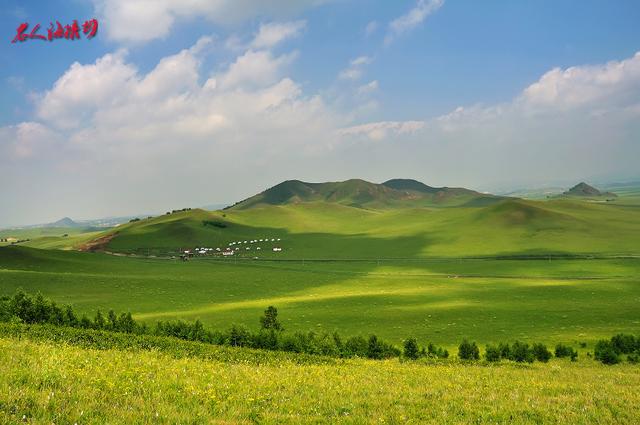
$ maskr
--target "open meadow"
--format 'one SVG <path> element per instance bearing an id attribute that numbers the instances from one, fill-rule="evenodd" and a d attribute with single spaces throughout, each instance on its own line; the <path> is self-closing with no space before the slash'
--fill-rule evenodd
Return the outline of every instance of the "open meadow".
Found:
<path id="1" fill-rule="evenodd" d="M 4 423 L 226 423 L 384 423 L 483 424 L 496 423 L 529 424 L 567 423 L 632 424 L 640 415 L 639 402 L 640 368 L 628 364 L 609 367 L 590 361 L 553 360 L 548 364 L 467 364 L 455 362 L 437 363 L 359 360 L 339 360 L 326 364 L 300 364 L 274 353 L 266 353 L 260 357 L 244 355 L 246 349 L 231 349 L 224 359 L 176 358 L 161 351 L 103 350 L 3 336 L 0 340 L 0 420 Z"/>

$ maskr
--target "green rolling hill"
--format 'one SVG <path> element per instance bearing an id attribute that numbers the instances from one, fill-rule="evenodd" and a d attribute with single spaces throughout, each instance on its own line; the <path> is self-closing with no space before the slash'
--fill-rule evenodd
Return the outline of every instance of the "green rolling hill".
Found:
<path id="1" fill-rule="evenodd" d="M 321 202 L 334 203 L 361 208 L 385 208 L 439 206 L 455 206 L 470 203 L 488 203 L 498 201 L 503 198 L 492 195 L 486 195 L 469 189 L 444 187 L 438 188 L 428 186 L 418 181 L 407 179 L 393 179 L 381 184 L 377 184 L 358 179 L 353 179 L 342 182 L 308 183 L 296 180 L 285 181 L 254 196 L 237 203 L 229 209 L 236 210 L 241 210 L 271 205 L 286 205 L 310 202 Z"/>

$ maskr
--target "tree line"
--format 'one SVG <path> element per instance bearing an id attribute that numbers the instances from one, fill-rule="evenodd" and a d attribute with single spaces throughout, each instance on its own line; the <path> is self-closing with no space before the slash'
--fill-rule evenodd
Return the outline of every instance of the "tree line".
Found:
<path id="1" fill-rule="evenodd" d="M 223 331 L 206 329 L 200 320 L 189 322 L 180 320 L 170 321 L 159 321 L 154 325 L 136 321 L 129 312 L 117 314 L 111 309 L 104 315 L 99 309 L 92 319 L 84 314 L 79 316 L 70 305 L 61 306 L 39 293 L 32 296 L 19 289 L 12 297 L 6 296 L 0 297 L 0 322 L 18 322 L 28 324 L 41 324 L 108 331 L 129 334 L 163 336 L 218 345 L 253 348 L 345 358 L 357 357 L 375 359 L 402 357 L 409 360 L 450 358 L 447 350 L 432 343 L 421 346 L 416 338 L 409 338 L 405 340 L 401 349 L 373 335 L 344 338 L 337 332 L 305 332 L 285 333 L 276 308 L 272 306 L 268 307 L 259 321 L 261 327 L 256 331 L 235 323 Z M 548 362 L 553 356 L 577 361 L 578 353 L 573 347 L 562 344 L 556 345 L 553 352 L 541 343 L 532 344 L 516 341 L 486 346 L 483 358 L 488 362 L 507 360 L 521 363 Z M 594 358 L 605 364 L 616 364 L 623 360 L 624 354 L 629 362 L 640 363 L 640 339 L 631 335 L 619 334 L 608 340 L 598 341 L 594 349 Z M 480 349 L 476 343 L 465 339 L 458 347 L 458 359 L 465 361 L 476 361 L 481 359 Z"/>

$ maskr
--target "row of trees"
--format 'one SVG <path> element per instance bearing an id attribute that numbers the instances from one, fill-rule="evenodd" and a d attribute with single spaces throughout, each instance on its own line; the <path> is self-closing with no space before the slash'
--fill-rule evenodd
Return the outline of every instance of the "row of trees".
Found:
<path id="1" fill-rule="evenodd" d="M 374 335 L 367 337 L 358 336 L 344 339 L 336 332 L 332 334 L 311 332 L 286 334 L 278 318 L 277 308 L 271 306 L 265 310 L 264 316 L 260 318 L 260 330 L 253 331 L 242 325 L 233 325 L 226 331 L 207 330 L 199 319 L 191 323 L 183 321 L 160 321 L 150 327 L 145 323 L 138 323 L 129 312 L 117 315 L 112 309 L 105 315 L 99 310 L 93 319 L 83 315 L 79 317 L 70 305 L 60 306 L 39 294 L 33 297 L 19 290 L 13 297 L 0 297 L 0 322 L 16 321 L 28 324 L 46 324 L 126 333 L 173 337 L 185 340 L 214 344 L 322 355 L 337 357 L 362 357 L 374 359 L 382 359 L 399 356 L 401 352 L 398 348 Z"/>
<path id="2" fill-rule="evenodd" d="M 344 339 L 336 332 L 332 333 L 301 332 L 285 333 L 275 307 L 269 306 L 260 319 L 260 328 L 257 332 L 240 325 L 234 325 L 224 331 L 206 329 L 198 319 L 194 322 L 176 321 L 160 321 L 153 326 L 137 322 L 130 313 L 117 314 L 110 309 L 105 316 L 100 310 L 92 319 L 84 315 L 78 316 L 70 305 L 60 306 L 39 294 L 32 296 L 19 290 L 13 297 L 0 297 L 0 322 L 14 321 L 29 324 L 46 324 L 126 333 L 174 337 L 179 339 L 214 344 L 341 357 L 361 357 L 375 359 L 382 359 L 401 356 L 413 360 L 421 358 L 444 359 L 449 357 L 448 351 L 431 343 L 421 347 L 415 338 L 405 339 L 402 350 L 374 335 L 367 337 L 357 336 Z M 511 344 L 486 345 L 484 357 L 489 363 L 504 360 L 531 363 L 535 361 L 548 362 L 552 357 L 577 359 L 577 350 L 559 343 L 553 353 L 542 343 L 531 344 L 517 341 Z M 636 363 L 640 362 L 640 338 L 624 334 L 619 334 L 608 340 L 600 340 L 594 348 L 594 358 L 605 364 L 618 364 L 625 354 L 628 361 Z M 480 350 L 476 343 L 464 340 L 458 348 L 458 359 L 471 361 L 481 359 Z"/>
<path id="3" fill-rule="evenodd" d="M 558 344 L 553 354 L 543 343 L 537 343 L 530 345 L 516 340 L 513 344 L 505 343 L 501 343 L 497 345 L 486 345 L 484 357 L 488 362 L 497 362 L 501 360 L 508 360 L 523 363 L 533 363 L 534 361 L 547 362 L 552 358 L 554 354 L 558 358 L 564 358 L 568 357 L 573 361 L 577 361 L 578 352 L 572 348 L 562 344 Z M 462 360 L 480 360 L 480 351 L 476 343 L 465 340 L 460 345 L 458 351 L 458 357 Z"/>

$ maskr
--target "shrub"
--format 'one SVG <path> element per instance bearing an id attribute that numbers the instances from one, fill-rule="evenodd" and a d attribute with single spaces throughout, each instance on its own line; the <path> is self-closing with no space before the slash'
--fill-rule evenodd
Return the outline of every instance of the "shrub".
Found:
<path id="1" fill-rule="evenodd" d="M 533 345 L 532 350 L 533 357 L 537 360 L 544 363 L 548 362 L 551 358 L 552 354 L 547 348 L 544 344 L 538 343 Z"/>
<path id="2" fill-rule="evenodd" d="M 499 361 L 501 357 L 501 353 L 499 347 L 491 345 L 487 345 L 485 351 L 485 357 L 487 361 L 492 362 L 497 362 Z"/>
<path id="3" fill-rule="evenodd" d="M 250 341 L 250 333 L 247 328 L 241 325 L 233 325 L 228 332 L 227 343 L 232 346 L 243 347 L 248 346 Z"/>
<path id="4" fill-rule="evenodd" d="M 415 360 L 420 357 L 420 350 L 416 338 L 410 338 L 404 341 L 404 356 L 409 359 Z"/>
<path id="5" fill-rule="evenodd" d="M 501 359 L 510 359 L 511 357 L 511 348 L 509 344 L 507 343 L 500 343 L 498 346 L 498 351 L 499 349 Z"/>
<path id="6" fill-rule="evenodd" d="M 422 355 L 427 356 L 433 358 L 448 358 L 449 354 L 447 350 L 437 346 L 433 343 L 429 343 L 426 350 L 423 347 L 422 351 Z"/>
<path id="7" fill-rule="evenodd" d="M 640 354 L 636 353 L 635 354 L 631 354 L 627 356 L 627 360 L 631 363 L 635 364 L 640 363 Z"/>
<path id="8" fill-rule="evenodd" d="M 572 361 L 576 361 L 578 355 L 577 351 L 572 348 L 562 344 L 557 344 L 554 351 L 555 355 L 557 358 L 561 358 L 570 357 Z"/>
<path id="9" fill-rule="evenodd" d="M 636 350 L 637 344 L 636 339 L 633 335 L 621 334 L 617 334 L 611 338 L 611 342 L 613 347 L 617 354 L 628 354 L 632 353 Z"/>
<path id="10" fill-rule="evenodd" d="M 367 357 L 368 344 L 366 339 L 361 336 L 349 337 L 345 343 L 344 352 L 345 357 Z"/>
<path id="11" fill-rule="evenodd" d="M 605 340 L 601 340 L 596 343 L 594 350 L 594 358 L 600 361 L 604 364 L 610 365 L 619 363 L 620 361 L 619 357 L 612 342 Z"/>
<path id="12" fill-rule="evenodd" d="M 510 359 L 517 362 L 525 362 L 532 363 L 534 360 L 534 355 L 530 349 L 528 344 L 517 341 L 511 346 L 511 355 Z"/>
<path id="13" fill-rule="evenodd" d="M 479 355 L 479 350 L 475 342 L 469 343 L 466 339 L 460 344 L 458 352 L 458 357 L 462 360 L 478 360 L 480 356 Z"/>

